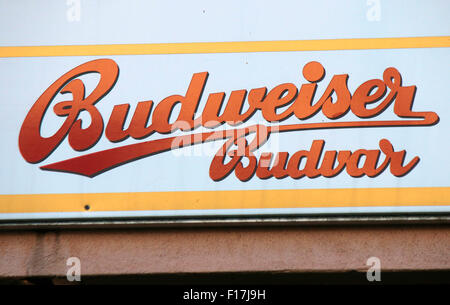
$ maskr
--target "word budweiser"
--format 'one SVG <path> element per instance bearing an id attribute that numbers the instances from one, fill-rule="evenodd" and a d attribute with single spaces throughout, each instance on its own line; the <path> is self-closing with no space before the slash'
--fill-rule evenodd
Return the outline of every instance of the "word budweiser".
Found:
<path id="1" fill-rule="evenodd" d="M 292 83 L 283 83 L 269 90 L 265 87 L 232 91 L 227 99 L 224 92 L 210 93 L 201 112 L 199 107 L 209 72 L 194 73 L 185 95 L 172 95 L 157 103 L 151 100 L 139 102 L 128 127 L 124 127 L 130 107 L 129 103 L 115 105 L 106 124 L 96 105 L 115 85 L 120 70 L 112 59 L 98 59 L 83 64 L 66 73 L 57 80 L 42 94 L 29 111 L 20 130 L 19 141 L 20 152 L 27 162 L 36 163 L 43 161 L 55 150 L 66 137 L 71 147 L 77 151 L 90 150 L 104 135 L 110 142 L 118 143 L 128 138 L 141 139 L 150 137 L 155 133 L 167 135 L 179 131 L 192 133 L 179 136 L 170 136 L 117 147 L 42 166 L 41 169 L 79 174 L 91 177 L 118 166 L 138 159 L 181 147 L 219 140 L 226 140 L 214 156 L 210 168 L 210 178 L 218 182 L 233 172 L 242 181 L 247 181 L 255 175 L 261 179 L 290 177 L 296 179 L 306 176 L 310 178 L 319 176 L 332 177 L 344 170 L 352 177 L 370 176 L 375 177 L 389 167 L 391 173 L 396 176 L 406 175 L 419 161 L 419 156 L 405 162 L 406 150 L 395 151 L 389 139 L 380 139 L 377 149 L 370 150 L 342 151 L 324 150 L 325 141 L 315 139 L 309 149 L 297 151 L 291 156 L 286 152 L 264 152 L 257 158 L 253 153 L 264 144 L 272 133 L 313 129 L 410 126 L 428 126 L 438 123 L 439 117 L 435 112 L 418 112 L 411 110 L 417 86 L 403 86 L 401 74 L 392 66 L 383 72 L 383 79 L 372 79 L 361 84 L 352 95 L 347 86 L 348 74 L 334 75 L 320 98 L 315 99 L 316 91 L 325 74 L 325 68 L 318 62 L 309 62 L 303 68 L 303 75 L 307 82 L 299 88 Z M 66 120 L 52 137 L 43 137 L 40 131 L 41 123 L 57 93 L 70 94 L 72 99 L 54 104 L 53 112 Z M 221 125 L 238 126 L 258 113 L 270 124 L 258 125 L 230 130 L 213 130 Z M 100 79 L 94 90 L 86 97 L 84 83 L 78 77 L 90 73 L 100 73 Z M 394 112 L 399 119 L 388 121 L 363 120 L 376 117 L 392 104 Z M 333 121 L 322 123 L 302 123 L 319 112 Z M 350 111 L 362 120 L 356 121 L 337 121 Z M 87 128 L 82 128 L 81 112 L 89 113 L 91 122 Z M 298 124 L 281 124 L 292 115 L 299 120 Z M 201 126 L 213 131 L 199 133 L 191 132 Z M 179 105 L 180 109 L 176 114 L 174 108 Z"/>

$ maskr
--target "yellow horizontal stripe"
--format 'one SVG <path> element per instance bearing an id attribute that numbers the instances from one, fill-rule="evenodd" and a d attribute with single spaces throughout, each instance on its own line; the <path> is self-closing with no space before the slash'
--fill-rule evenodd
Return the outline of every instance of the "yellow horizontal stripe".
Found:
<path id="1" fill-rule="evenodd" d="M 0 213 L 66 212 L 75 212 L 84 211 L 84 205 L 90 205 L 90 211 L 121 211 L 168 210 L 219 209 L 252 209 L 269 208 L 358 207 L 403 206 L 439 206 L 450 205 L 450 187 L 425 187 L 423 188 L 377 188 L 341 189 L 267 190 L 218 191 L 160 192 L 114 193 L 62 194 L 5 195 L 0 195 Z"/>
<path id="2" fill-rule="evenodd" d="M 186 43 L 168 43 L 134 44 L 90 45 L 68 45 L 46 46 L 22 46 L 0 47 L 0 57 L 30 57 L 53 56 L 93 56 L 116 55 L 173 54 L 216 53 L 266 52 L 307 51 L 332 50 L 388 49 L 407 48 L 429 48 L 450 47 L 450 36 L 438 36 L 434 37 L 411 37 L 389 38 L 339 39 L 307 40 L 275 41 L 253 41 L 231 42 L 208 42 Z"/>

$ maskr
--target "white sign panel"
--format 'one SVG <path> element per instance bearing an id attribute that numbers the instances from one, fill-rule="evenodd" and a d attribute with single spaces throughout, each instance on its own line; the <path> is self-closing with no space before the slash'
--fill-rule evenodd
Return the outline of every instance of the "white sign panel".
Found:
<path id="1" fill-rule="evenodd" d="M 350 1 L 345 7 L 335 1 L 248 1 L 207 2 L 75 1 L 28 1 L 0 2 L 2 28 L 11 30 L 0 32 L 0 128 L 2 139 L 0 154 L 3 164 L 0 174 L 0 220 L 64 218 L 235 215 L 431 212 L 450 212 L 450 165 L 446 157 L 449 150 L 450 110 L 447 90 L 450 77 L 450 23 L 445 13 L 450 9 L 448 1 L 409 2 L 406 7 L 399 1 Z"/>

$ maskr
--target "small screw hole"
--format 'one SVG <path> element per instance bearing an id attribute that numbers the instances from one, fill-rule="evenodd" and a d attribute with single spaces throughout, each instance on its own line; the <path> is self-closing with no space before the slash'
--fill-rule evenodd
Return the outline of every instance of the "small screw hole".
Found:
<path id="1" fill-rule="evenodd" d="M 89 210 L 90 209 L 90 205 L 85 205 L 84 208 L 85 210 Z"/>

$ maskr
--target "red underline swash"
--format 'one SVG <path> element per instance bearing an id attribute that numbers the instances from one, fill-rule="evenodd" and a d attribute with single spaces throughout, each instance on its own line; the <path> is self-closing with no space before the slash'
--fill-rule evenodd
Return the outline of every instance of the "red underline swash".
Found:
<path id="1" fill-rule="evenodd" d="M 96 152 L 46 165 L 39 167 L 44 170 L 57 171 L 79 174 L 90 177 L 94 177 L 108 170 L 135 160 L 178 148 L 184 147 L 207 142 L 230 138 L 234 133 L 224 130 L 210 132 L 200 133 L 154 140 L 114 148 Z M 389 121 L 367 121 L 312 123 L 286 125 L 266 127 L 269 133 L 318 129 L 344 128 L 361 127 L 388 127 L 411 126 L 426 126 L 434 124 L 435 121 L 425 119 L 421 120 L 413 120 L 403 121 L 399 120 Z M 233 130 L 239 132 L 247 134 L 255 131 L 254 129 L 257 125 Z M 175 140 L 182 144 L 178 146 L 173 145 Z"/>

